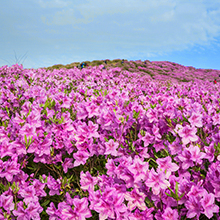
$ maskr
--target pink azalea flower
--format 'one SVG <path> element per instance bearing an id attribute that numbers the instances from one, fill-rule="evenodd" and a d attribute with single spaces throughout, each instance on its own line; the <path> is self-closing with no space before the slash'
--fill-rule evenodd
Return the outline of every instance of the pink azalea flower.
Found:
<path id="1" fill-rule="evenodd" d="M 179 168 L 180 167 L 176 164 L 171 162 L 173 161 L 172 160 L 170 156 L 169 156 L 165 158 L 158 158 L 156 161 L 158 164 L 159 165 L 157 169 L 157 172 L 161 171 L 165 173 L 167 180 L 171 174 L 171 172 L 174 172 L 178 170 Z"/>
<path id="2" fill-rule="evenodd" d="M 145 131 L 145 135 L 143 138 L 141 135 L 141 140 L 144 141 L 144 147 L 147 147 L 148 145 L 153 143 L 154 138 L 150 133 L 146 132 Z"/>
<path id="3" fill-rule="evenodd" d="M 220 124 L 220 114 L 215 113 L 212 117 L 213 122 L 213 126 L 214 125 Z"/>
<path id="4" fill-rule="evenodd" d="M 153 125 L 153 127 L 152 131 L 155 137 L 156 142 L 157 141 L 160 141 L 161 140 L 161 136 L 159 132 L 159 128 L 157 126 Z"/>
<path id="5" fill-rule="evenodd" d="M 208 194 L 206 190 L 206 193 L 205 193 L 203 198 L 201 199 L 201 203 L 204 209 L 205 210 L 201 213 L 203 213 L 210 219 L 212 218 L 213 214 L 214 213 L 218 213 L 219 211 L 219 205 L 218 207 L 215 203 L 215 198 L 214 194 L 210 193 Z"/>
<path id="6" fill-rule="evenodd" d="M 34 201 L 38 201 L 38 197 L 36 196 L 36 192 L 34 186 L 32 185 L 30 186 L 29 186 L 23 189 L 20 189 L 18 193 L 24 198 L 24 202 L 27 204 Z"/>
<path id="7" fill-rule="evenodd" d="M 73 154 L 74 160 L 75 158 L 74 167 L 81 165 L 80 164 L 84 165 L 89 157 L 90 157 L 90 153 L 89 155 L 88 151 L 80 151 L 78 150 L 77 152 Z"/>
<path id="8" fill-rule="evenodd" d="M 30 220 L 30 218 L 28 212 L 27 213 L 23 206 L 23 202 L 21 201 L 17 203 L 17 210 L 13 210 L 13 213 L 16 217 L 17 215 L 17 220 Z"/>
<path id="9" fill-rule="evenodd" d="M 60 212 L 60 216 L 62 216 L 62 219 L 65 220 L 75 219 L 79 219 L 76 212 L 73 210 L 71 206 L 64 202 L 62 202 L 58 204 L 58 212 Z"/>
<path id="10" fill-rule="evenodd" d="M 73 162 L 73 158 L 65 158 L 64 162 L 62 164 L 64 172 L 65 173 L 69 172 L 68 171 L 68 169 L 70 169 L 74 167 Z"/>
<path id="11" fill-rule="evenodd" d="M 177 132 L 182 139 L 183 144 L 186 145 L 192 141 L 193 142 L 197 141 L 198 140 L 198 136 L 196 135 L 197 131 L 197 128 L 193 127 L 191 127 L 188 125 L 185 126 Z"/>
<path id="12" fill-rule="evenodd" d="M 29 215 L 30 219 L 34 219 L 39 220 L 41 219 L 39 214 L 43 211 L 43 209 L 38 202 L 30 202 L 28 205 L 28 206 L 25 211 Z"/>
<path id="13" fill-rule="evenodd" d="M 171 154 L 174 155 L 180 153 L 182 150 L 182 144 L 181 146 L 180 142 L 178 137 L 174 142 L 170 144 L 168 141 L 168 148 Z"/>
<path id="14" fill-rule="evenodd" d="M 135 155 L 132 165 L 128 166 L 129 171 L 134 175 L 135 182 L 137 182 L 142 179 L 143 180 L 145 180 L 146 179 L 148 174 L 147 174 L 149 170 L 148 171 L 149 165 L 148 163 L 143 161 L 144 160 L 141 160 L 139 156 Z"/>
<path id="15" fill-rule="evenodd" d="M 98 138 L 100 136 L 98 132 L 97 133 L 98 128 L 98 124 L 95 124 L 91 121 L 89 121 L 88 123 L 88 127 L 87 124 L 84 122 L 83 124 L 79 126 L 77 131 L 82 135 L 87 138 L 90 138 L 88 139 L 95 137 L 93 138 Z"/>
<path id="16" fill-rule="evenodd" d="M 95 104 L 94 103 L 90 103 L 90 105 L 86 106 L 86 109 L 88 113 L 88 118 L 92 118 L 94 116 L 99 116 L 99 106 L 98 106 Z"/>
<path id="17" fill-rule="evenodd" d="M 73 199 L 74 211 L 77 213 L 78 219 L 85 220 L 87 219 L 85 218 L 89 218 L 92 217 L 91 211 L 89 210 L 88 205 L 88 198 L 84 197 L 80 199 L 79 198 L 75 198 Z"/>
<path id="18" fill-rule="evenodd" d="M 104 154 L 106 155 L 111 154 L 113 156 L 117 156 L 118 154 L 117 149 L 119 145 L 119 143 L 113 141 L 115 140 L 111 139 L 109 141 L 105 143 L 106 149 Z"/>
<path id="19" fill-rule="evenodd" d="M 47 208 L 46 213 L 50 216 L 48 217 L 52 220 L 58 220 L 59 218 L 58 210 L 56 208 L 53 202 L 51 202 L 50 205 L 51 206 Z"/>
<path id="20" fill-rule="evenodd" d="M 62 99 L 63 102 L 61 106 L 59 107 L 66 108 L 70 108 L 71 103 L 71 99 L 67 96 L 64 96 Z"/>
<path id="21" fill-rule="evenodd" d="M 128 207 L 130 211 L 134 210 L 136 207 L 140 209 L 141 210 L 145 210 L 147 208 L 145 202 L 145 194 L 141 192 L 139 192 L 139 190 L 135 188 L 136 189 L 134 189 L 130 192 L 126 192 L 125 197 L 125 198 L 128 202 L 127 207 Z"/>
<path id="22" fill-rule="evenodd" d="M 97 179 L 95 177 L 91 176 L 91 175 L 88 171 L 85 173 L 82 171 L 81 170 L 80 177 L 80 184 L 82 189 L 85 190 L 94 190 L 94 187 L 97 183 Z"/>
<path id="23" fill-rule="evenodd" d="M 89 132 L 88 138 L 93 138 L 91 137 L 98 138 L 100 136 L 98 132 L 97 132 L 99 125 L 97 124 L 95 124 L 91 121 L 89 121 L 88 124 L 88 134 Z"/>
<path id="24" fill-rule="evenodd" d="M 25 121 L 16 111 L 15 115 L 17 116 L 13 119 L 13 123 L 20 124 L 20 123 L 24 123 Z"/>
<path id="25" fill-rule="evenodd" d="M 106 162 L 105 166 L 107 170 L 107 174 L 110 176 L 114 176 L 115 175 L 115 171 L 116 167 L 114 161 L 114 160 L 109 158 L 107 161 L 107 164 Z"/>
<path id="26" fill-rule="evenodd" d="M 190 196 L 188 200 L 186 201 L 185 205 L 188 210 L 187 214 L 187 218 L 192 218 L 196 216 L 197 216 L 197 218 L 199 217 L 203 209 L 201 205 L 201 203 L 198 199 L 198 197 Z"/>
<path id="27" fill-rule="evenodd" d="M 152 108 L 148 109 L 148 111 L 146 112 L 146 116 L 147 116 L 150 123 L 154 122 L 158 122 L 158 114 L 156 109 L 153 109 Z"/>
<path id="28" fill-rule="evenodd" d="M 20 130 L 19 132 L 24 138 L 25 134 L 27 138 L 28 139 L 35 136 L 36 134 L 36 127 L 33 126 L 33 125 L 26 123 Z"/>
<path id="29" fill-rule="evenodd" d="M 203 157 L 207 159 L 211 162 L 213 162 L 213 161 L 215 157 L 214 152 L 215 154 L 214 144 L 212 143 L 208 146 L 204 146 L 205 152 L 205 157 Z M 219 157 L 220 159 L 220 154 Z"/>
<path id="30" fill-rule="evenodd" d="M 178 158 L 182 163 L 182 167 L 183 169 L 187 169 L 191 166 L 194 166 L 194 164 L 191 158 L 192 155 L 191 155 L 190 151 L 186 148 L 185 148 L 180 155 L 177 156 Z"/>
<path id="31" fill-rule="evenodd" d="M 163 219 L 164 220 L 177 220 L 179 218 L 178 211 L 176 210 L 174 210 L 169 207 L 167 207 L 162 215 Z"/>
<path id="32" fill-rule="evenodd" d="M 140 211 L 139 209 L 135 209 L 134 213 L 130 213 L 129 218 L 129 220 L 153 220 L 154 218 L 153 219 L 153 214 L 151 214 L 154 210 L 154 208 L 152 207 L 148 209 L 147 207 L 145 210 L 146 211 Z"/>
<path id="33" fill-rule="evenodd" d="M 201 152 L 199 147 L 197 146 L 189 145 L 191 146 L 187 149 L 191 154 L 191 160 L 199 164 L 202 164 L 203 161 L 201 160 L 205 157 L 205 153 Z"/>
<path id="34" fill-rule="evenodd" d="M 21 172 L 19 168 L 20 167 L 20 163 L 19 165 L 15 160 L 9 160 L 2 163 L 2 168 L 3 168 L 0 173 L 0 177 L 5 177 L 10 183 L 12 180 L 14 175 L 16 175 L 20 173 Z M 1 163 L 0 161 L 0 165 L 1 167 Z"/>
<path id="35" fill-rule="evenodd" d="M 41 127 L 41 113 L 39 111 L 35 110 L 36 111 L 31 111 L 26 120 L 27 122 L 28 123 L 32 126 L 38 128 L 36 127 Z"/>
<path id="36" fill-rule="evenodd" d="M 201 198 L 206 190 L 196 185 L 192 185 L 191 189 L 190 190 L 187 194 L 188 197 L 192 196 L 200 198 L 199 197 Z"/>
<path id="37" fill-rule="evenodd" d="M 49 174 L 47 181 L 47 185 L 50 190 L 49 195 L 51 196 L 56 195 L 54 194 L 60 195 L 61 183 L 60 179 L 56 180 L 51 176 Z"/>
<path id="38" fill-rule="evenodd" d="M 83 134 L 79 132 L 79 133 L 74 136 L 75 141 L 76 139 L 77 144 L 81 144 L 87 141 L 88 140 L 88 136 L 85 134 Z"/>
<path id="39" fill-rule="evenodd" d="M 2 195 L 0 197 L 0 207 L 5 208 L 3 209 L 7 211 L 7 213 L 10 213 L 10 211 L 14 210 L 13 196 L 11 195 L 6 195 L 8 196 Z"/>
<path id="40" fill-rule="evenodd" d="M 99 218 L 103 220 L 109 218 L 115 219 L 115 213 L 117 217 L 119 214 L 120 216 L 120 212 L 122 212 L 126 210 L 127 208 L 123 202 L 124 200 L 124 194 L 122 193 L 118 193 L 115 188 L 107 187 L 106 187 L 105 191 L 102 196 L 99 200 L 98 203 L 95 203 L 93 209 L 99 213 Z"/>
<path id="41" fill-rule="evenodd" d="M 11 148 L 14 148 L 16 151 L 16 153 L 18 156 L 24 154 L 25 155 L 27 153 L 26 148 L 26 146 L 17 139 L 13 142 L 10 142 Z"/>
<path id="42" fill-rule="evenodd" d="M 145 180 L 145 185 L 152 188 L 152 192 L 156 195 L 158 195 L 159 194 L 161 189 L 165 189 L 170 186 L 170 183 L 165 179 L 166 177 L 164 173 L 162 172 L 158 172 L 160 173 L 155 172 L 154 169 L 151 169 L 149 173 L 149 178 Z"/>
<path id="43" fill-rule="evenodd" d="M 10 146 L 11 145 L 8 140 L 5 139 L 3 142 L 0 142 L 0 158 L 2 158 L 6 156 L 12 156 L 14 153 Z"/>
<path id="44" fill-rule="evenodd" d="M 192 126 L 195 126 L 201 128 L 203 126 L 202 119 L 202 115 L 197 113 L 193 112 L 191 116 L 188 120 Z"/>
<path id="45" fill-rule="evenodd" d="M 88 115 L 88 113 L 85 106 L 85 103 L 82 102 L 78 104 L 77 107 L 77 118 L 78 120 L 85 119 Z"/>
<path id="46" fill-rule="evenodd" d="M 36 194 L 36 196 L 41 197 L 43 197 L 47 195 L 45 191 L 44 192 L 44 188 L 46 184 L 41 182 L 37 179 L 34 179 L 32 183 L 34 187 Z"/>

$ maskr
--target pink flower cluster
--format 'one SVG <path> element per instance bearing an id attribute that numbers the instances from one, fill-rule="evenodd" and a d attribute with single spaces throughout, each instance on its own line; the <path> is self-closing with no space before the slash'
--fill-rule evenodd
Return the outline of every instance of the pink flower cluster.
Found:
<path id="1" fill-rule="evenodd" d="M 102 219 L 132 220 L 141 219 L 174 220 L 184 218 L 192 219 L 207 218 L 219 219 L 220 193 L 220 104 L 219 84 L 197 80 L 189 82 L 175 82 L 170 76 L 169 81 L 149 80 L 147 73 L 123 71 L 119 68 L 103 69 L 102 65 L 98 67 L 90 67 L 80 70 L 76 68 L 47 71 L 43 69 L 25 69 L 17 64 L 10 67 L 5 66 L 0 68 L 0 210 L 0 219 L 48 219 L 52 220 L 61 219 L 65 220 L 76 219 Z M 199 70 L 205 74 L 206 70 Z M 184 71 L 178 75 L 185 75 Z"/>

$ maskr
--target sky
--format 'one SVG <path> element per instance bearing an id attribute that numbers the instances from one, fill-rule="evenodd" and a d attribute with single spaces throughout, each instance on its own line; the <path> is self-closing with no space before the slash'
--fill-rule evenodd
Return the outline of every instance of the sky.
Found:
<path id="1" fill-rule="evenodd" d="M 0 66 L 6 65 L 10 66 L 16 63 L 23 64 L 23 68 L 35 68 L 46 67 L 58 64 L 66 65 L 74 62 L 78 62 L 109 59 L 111 60 L 116 59 L 162 61 L 169 61 L 197 68 L 216 69 L 220 70 L 220 0 L 6 0 L 0 0 Z"/>

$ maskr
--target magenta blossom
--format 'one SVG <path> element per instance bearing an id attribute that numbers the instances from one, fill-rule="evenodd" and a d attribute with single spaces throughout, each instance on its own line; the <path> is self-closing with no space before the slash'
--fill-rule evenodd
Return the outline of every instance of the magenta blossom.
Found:
<path id="1" fill-rule="evenodd" d="M 88 202 L 88 198 L 82 197 L 84 198 L 78 199 L 80 198 L 75 198 L 73 199 L 74 211 L 77 213 L 78 219 L 85 220 L 87 219 L 85 218 L 89 218 L 92 217 L 91 211 L 90 211 L 88 207 L 89 203 Z"/>
<path id="2" fill-rule="evenodd" d="M 11 182 L 13 178 L 14 175 L 18 175 L 21 171 L 19 168 L 20 166 L 21 165 L 14 160 L 13 161 L 9 160 L 4 162 L 3 163 L 1 159 L 0 162 L 1 161 L 0 163 L 0 167 L 4 168 L 0 171 L 0 177 L 4 177 L 8 180 L 7 181 Z"/>
<path id="3" fill-rule="evenodd" d="M 193 161 L 194 162 L 198 164 L 200 164 L 202 163 L 202 159 L 205 157 L 205 153 L 201 152 L 199 147 L 197 146 L 190 145 L 190 147 L 189 148 L 185 148 L 180 155 L 177 156 L 182 163 L 182 167 L 183 169 L 187 169 L 191 166 L 195 166 L 194 165 Z"/>
<path id="4" fill-rule="evenodd" d="M 197 113 L 193 112 L 190 118 L 188 119 L 192 127 L 193 126 L 201 128 L 203 126 L 202 119 L 202 115 Z"/>
<path id="5" fill-rule="evenodd" d="M 167 207 L 162 215 L 163 219 L 164 220 L 177 220 L 179 216 L 177 210 L 174 210 L 169 207 Z"/>
<path id="6" fill-rule="evenodd" d="M 97 178 L 92 176 L 91 175 L 88 171 L 85 173 L 82 171 L 81 170 L 80 177 L 80 184 L 82 189 L 85 190 L 94 190 L 94 187 L 97 183 Z"/>
<path id="7" fill-rule="evenodd" d="M 158 122 L 158 114 L 156 109 L 154 109 L 150 108 L 146 113 L 146 115 L 148 118 L 150 123 L 154 122 Z"/>
<path id="8" fill-rule="evenodd" d="M 145 184 L 147 187 L 151 187 L 152 188 L 152 192 L 156 195 L 158 195 L 159 194 L 161 189 L 165 189 L 170 186 L 170 184 L 166 179 L 165 180 L 166 176 L 164 172 L 158 172 L 160 173 L 154 172 L 156 171 L 152 168 L 149 173 L 149 177 L 150 178 L 146 179 Z"/>
<path id="9" fill-rule="evenodd" d="M 135 188 L 136 189 L 134 189 L 130 192 L 126 192 L 125 197 L 125 198 L 128 202 L 128 204 L 127 205 L 130 210 L 131 211 L 135 209 L 136 207 L 140 209 L 141 210 L 145 210 L 147 208 L 145 202 L 145 197 L 144 193 L 140 192 L 139 190 Z"/>
<path id="10" fill-rule="evenodd" d="M 35 188 L 32 184 L 31 186 L 25 187 L 24 189 L 20 189 L 18 193 L 24 198 L 24 202 L 27 204 L 34 201 L 38 201 L 38 196 L 37 198 Z"/>
<path id="11" fill-rule="evenodd" d="M 74 167 L 79 166 L 80 164 L 84 165 L 89 157 L 90 157 L 90 153 L 89 155 L 88 151 L 80 151 L 78 150 L 77 152 L 73 154 L 74 159 L 75 159 L 74 163 Z"/>
<path id="12" fill-rule="evenodd" d="M 119 145 L 119 143 L 113 141 L 115 140 L 111 139 L 109 141 L 105 143 L 106 149 L 104 154 L 106 155 L 111 154 L 113 156 L 117 156 L 118 154 L 117 149 Z"/>
<path id="13" fill-rule="evenodd" d="M 132 165 L 128 166 L 129 171 L 134 175 L 135 182 L 136 182 L 142 179 L 143 180 L 145 180 L 147 178 L 149 170 L 148 171 L 149 165 L 148 163 L 143 161 L 144 160 L 141 160 L 139 156 L 135 155 Z"/>
<path id="14" fill-rule="evenodd" d="M 10 211 L 14 210 L 14 206 L 15 204 L 13 202 L 13 197 L 12 195 L 4 196 L 6 195 L 1 195 L 0 198 L 0 207 L 2 207 L 6 212 L 7 210 L 8 215 L 10 212 Z"/>
<path id="15" fill-rule="evenodd" d="M 219 211 L 219 205 L 218 207 L 215 203 L 215 198 L 214 194 L 211 193 L 209 194 L 206 192 L 201 200 L 201 203 L 204 209 L 205 210 L 201 213 L 204 213 L 209 219 L 212 218 L 213 214 L 214 213 L 218 213 Z"/>
<path id="16" fill-rule="evenodd" d="M 50 205 L 51 206 L 47 208 L 46 212 L 49 216 L 49 219 L 54 220 L 58 220 L 59 218 L 59 212 L 56 208 L 53 202 L 51 202 Z"/>
<path id="17" fill-rule="evenodd" d="M 212 116 L 213 124 L 213 125 L 217 125 L 218 124 L 219 126 L 220 122 L 220 114 L 216 114 L 216 113 Z"/>
<path id="18" fill-rule="evenodd" d="M 187 218 L 192 218 L 196 216 L 198 217 L 196 218 L 198 218 L 203 210 L 203 208 L 202 208 L 200 200 L 199 201 L 198 197 L 190 196 L 188 200 L 186 201 L 185 205 L 188 210 L 187 214 Z"/>
<path id="19" fill-rule="evenodd" d="M 90 105 L 88 105 L 87 104 L 86 109 L 88 113 L 88 118 L 92 118 L 94 116 L 98 116 L 99 114 L 99 106 L 95 105 L 94 103 L 90 103 Z"/>
<path id="20" fill-rule="evenodd" d="M 20 134 L 24 137 L 26 134 L 27 139 L 32 138 L 30 137 L 35 137 L 36 133 L 36 127 L 30 124 L 26 123 L 20 130 Z"/>
<path id="21" fill-rule="evenodd" d="M 205 153 L 200 151 L 200 148 L 197 146 L 190 145 L 188 149 L 188 150 L 191 154 L 191 160 L 198 164 L 202 164 L 202 160 L 205 156 Z"/>
<path id="22" fill-rule="evenodd" d="M 73 162 L 73 158 L 65 158 L 65 159 L 62 165 L 63 167 L 64 173 L 67 173 L 68 169 L 70 169 L 74 167 Z"/>
<path id="23" fill-rule="evenodd" d="M 154 138 L 149 132 L 145 132 L 145 136 L 142 137 L 140 134 L 138 135 L 144 143 L 144 147 L 148 147 L 148 145 L 153 143 L 154 139 Z"/>
<path id="24" fill-rule="evenodd" d="M 165 158 L 158 158 L 156 161 L 158 164 L 159 165 L 157 169 L 157 172 L 161 171 L 165 173 L 166 175 L 167 180 L 171 174 L 171 172 L 174 172 L 178 170 L 179 168 L 179 167 L 176 163 L 172 163 L 172 160 L 170 156 L 169 156 Z"/>
<path id="25" fill-rule="evenodd" d="M 188 125 L 187 125 L 183 127 L 178 131 L 179 136 L 183 139 L 182 140 L 183 144 L 186 145 L 192 141 L 193 142 L 197 141 L 198 140 L 198 136 L 196 135 L 197 131 L 197 128 L 196 127 L 192 127 Z"/>
<path id="26" fill-rule="evenodd" d="M 177 156 L 177 157 L 182 163 L 182 167 L 184 170 L 189 168 L 190 166 L 194 166 L 194 164 L 191 158 L 192 155 L 191 155 L 190 151 L 186 148 L 185 148 L 180 155 Z"/>

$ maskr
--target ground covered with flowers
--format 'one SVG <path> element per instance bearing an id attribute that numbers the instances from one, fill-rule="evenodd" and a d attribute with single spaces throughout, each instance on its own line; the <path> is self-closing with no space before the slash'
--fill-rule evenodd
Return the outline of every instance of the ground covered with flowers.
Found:
<path id="1" fill-rule="evenodd" d="M 34 219 L 67 220 L 100 219 L 135 220 L 220 219 L 219 209 L 220 201 L 220 82 L 213 83 L 213 79 L 218 78 L 220 71 L 196 70 L 180 67 L 168 62 L 158 63 L 138 62 L 132 70 L 105 65 L 89 66 L 85 68 L 37 69 L 23 69 L 22 65 L 4 66 L 0 68 L 0 219 L 8 219 L 29 220 Z M 158 72 L 158 65 L 168 69 Z M 124 61 L 128 63 L 131 67 L 133 62 Z M 153 66 L 149 73 L 149 65 Z"/>

